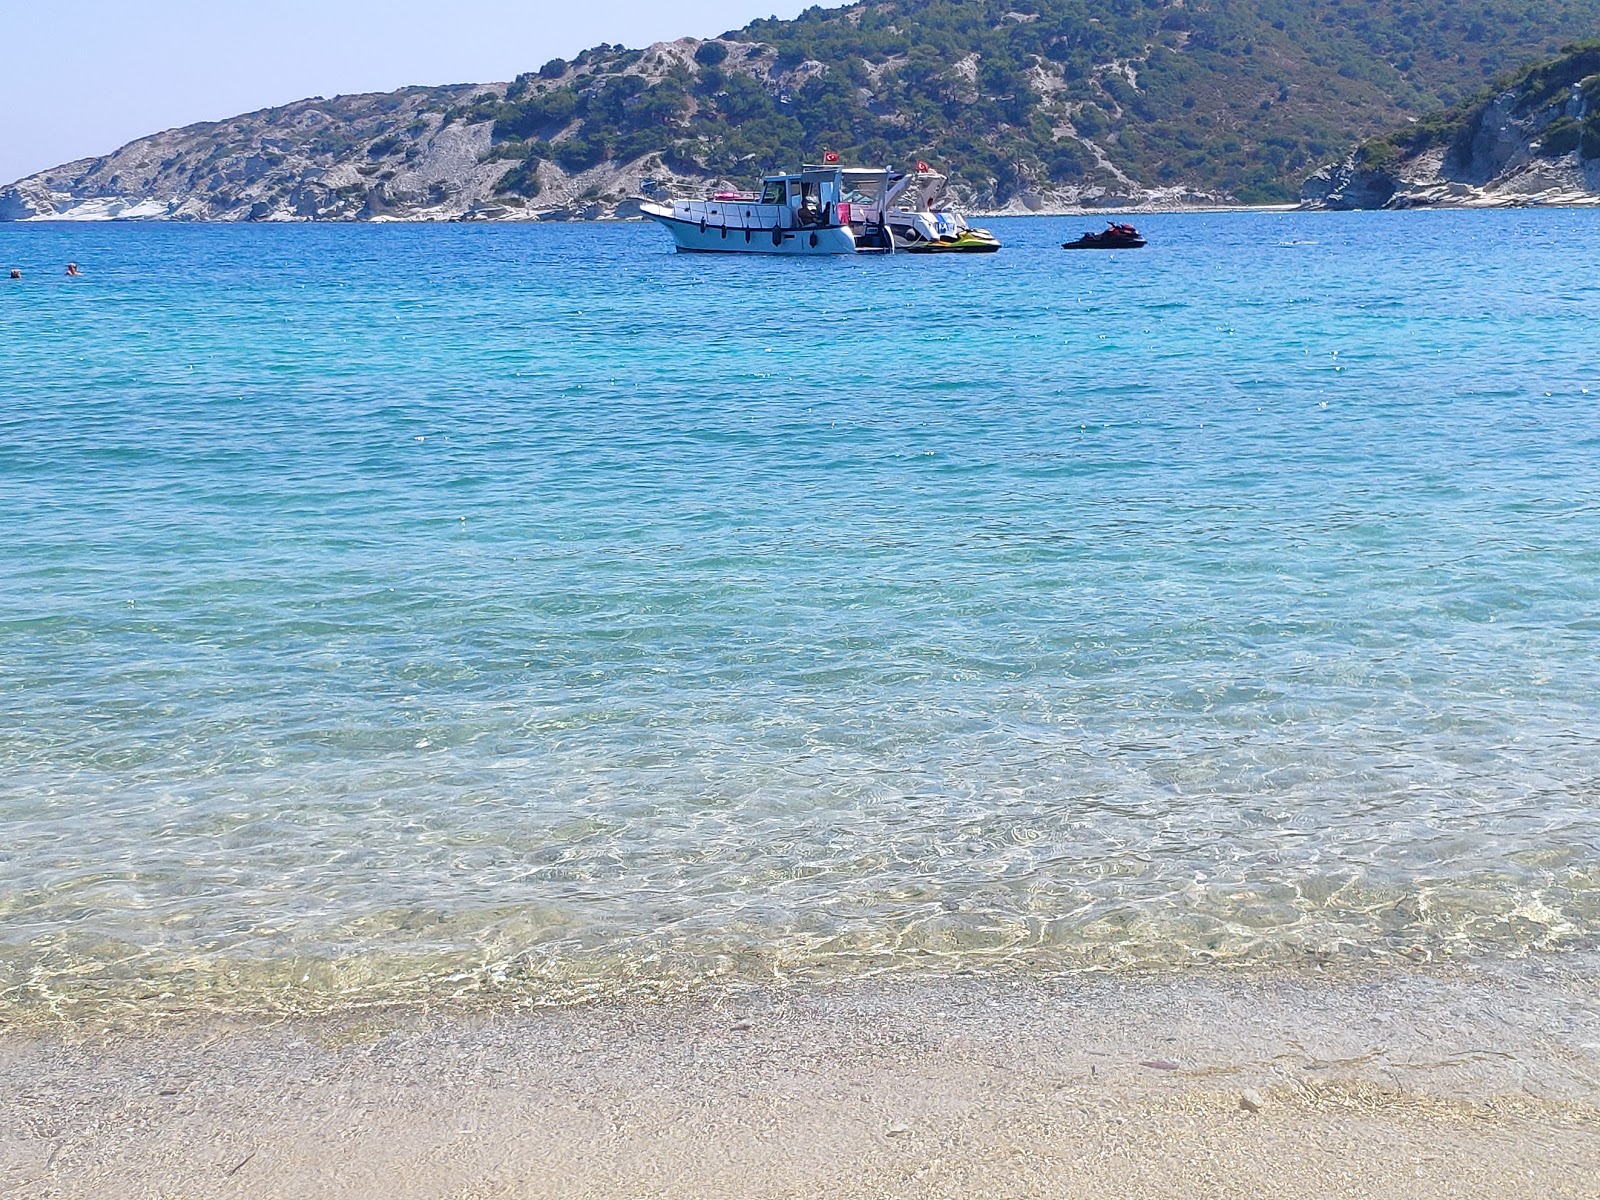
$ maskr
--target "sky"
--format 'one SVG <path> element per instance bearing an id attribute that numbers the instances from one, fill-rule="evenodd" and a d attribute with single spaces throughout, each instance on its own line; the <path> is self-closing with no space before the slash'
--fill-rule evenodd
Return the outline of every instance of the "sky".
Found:
<path id="1" fill-rule="evenodd" d="M 230 0 L 0 0 L 0 184 L 73 159 L 106 153 L 140 136 L 199 121 L 215 120 L 309 96 L 388 90 L 405 85 L 501 81 L 601 42 L 638 46 L 683 36 L 713 36 L 763 16 L 793 17 L 811 0 L 569 0 L 289 0 L 237 3 Z"/>

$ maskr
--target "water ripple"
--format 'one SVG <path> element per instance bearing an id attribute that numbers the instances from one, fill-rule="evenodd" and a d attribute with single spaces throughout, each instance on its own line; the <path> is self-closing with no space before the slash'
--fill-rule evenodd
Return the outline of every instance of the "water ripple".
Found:
<path id="1" fill-rule="evenodd" d="M 90 275 L 11 289 L 0 312 L 0 515 L 7 531 L 0 612 L 0 1006 L 76 1010 L 116 1004 L 320 1007 L 455 995 L 544 1001 L 744 980 L 903 970 L 1038 970 L 1521 952 L 1591 941 L 1600 922 L 1600 477 L 1592 450 L 1600 364 L 1585 354 L 1600 307 L 1587 270 L 1600 246 L 1597 213 L 1154 216 L 1149 254 L 1062 262 L 1060 221 L 1010 222 L 1002 255 L 976 262 L 777 263 L 671 257 L 646 228 L 0 228 L 14 261 L 83 261 Z"/>

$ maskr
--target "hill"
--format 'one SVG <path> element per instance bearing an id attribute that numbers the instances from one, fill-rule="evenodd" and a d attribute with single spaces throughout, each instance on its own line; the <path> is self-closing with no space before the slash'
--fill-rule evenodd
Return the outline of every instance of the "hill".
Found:
<path id="1" fill-rule="evenodd" d="M 1314 173 L 1301 190 L 1306 206 L 1337 209 L 1433 206 L 1500 206 L 1536 203 L 1600 204 L 1600 41 L 1570 45 L 1562 55 L 1495 82 L 1481 96 L 1381 137 L 1367 140 L 1342 162 Z"/>
<path id="2" fill-rule="evenodd" d="M 969 205 L 991 209 L 1150 202 L 1292 201 L 1305 174 L 1339 149 L 1477 93 L 1489 78 L 1600 28 L 1600 0 L 1224 0 L 872 0 L 842 8 L 809 10 L 793 21 L 763 20 L 706 42 L 686 39 L 638 50 L 605 44 L 505 82 L 310 101 L 142 139 L 113 154 L 40 173 L 0 192 L 0 217 L 124 215 L 197 219 L 574 216 L 606 214 L 649 181 L 675 188 L 741 182 L 832 148 L 847 160 L 878 163 L 927 159 L 946 168 Z"/>

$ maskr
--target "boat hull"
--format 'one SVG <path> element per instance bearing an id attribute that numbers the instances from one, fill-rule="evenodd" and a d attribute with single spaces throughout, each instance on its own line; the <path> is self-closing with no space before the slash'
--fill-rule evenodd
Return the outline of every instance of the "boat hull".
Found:
<path id="1" fill-rule="evenodd" d="M 906 242 L 897 239 L 896 247 L 898 251 L 917 254 L 972 253 L 992 253 L 1001 249 L 1001 243 L 986 231 L 968 230 L 953 238 L 930 241 Z"/>
<path id="2" fill-rule="evenodd" d="M 1092 240 L 1078 239 L 1078 241 L 1062 244 L 1063 250 L 1115 250 L 1138 249 L 1146 246 L 1146 240 L 1142 238 L 1101 239 Z"/>
<path id="3" fill-rule="evenodd" d="M 836 255 L 857 253 L 857 245 L 849 229 L 841 226 L 830 226 L 807 229 L 744 228 L 680 219 L 669 210 L 653 205 L 644 205 L 640 208 L 644 215 L 664 226 L 672 236 L 678 253 L 743 253 L 789 255 Z"/>

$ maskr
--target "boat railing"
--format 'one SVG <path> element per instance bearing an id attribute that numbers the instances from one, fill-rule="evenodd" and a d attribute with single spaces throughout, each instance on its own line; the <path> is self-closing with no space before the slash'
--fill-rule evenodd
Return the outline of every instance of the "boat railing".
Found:
<path id="1" fill-rule="evenodd" d="M 781 214 L 765 217 L 755 210 L 757 206 L 713 201 L 684 201 L 675 206 L 677 210 L 674 215 L 684 220 L 699 221 L 736 230 L 767 231 L 781 227 Z"/>
<path id="2" fill-rule="evenodd" d="M 785 230 L 831 228 L 842 224 L 837 206 L 829 206 L 827 225 L 817 222 L 803 224 L 796 220 L 795 210 L 783 207 L 769 217 L 758 210 L 764 206 L 707 200 L 703 201 L 679 201 L 674 206 L 674 216 L 681 220 L 704 222 L 709 226 L 722 227 L 737 231 L 769 232 L 775 229 Z"/>

